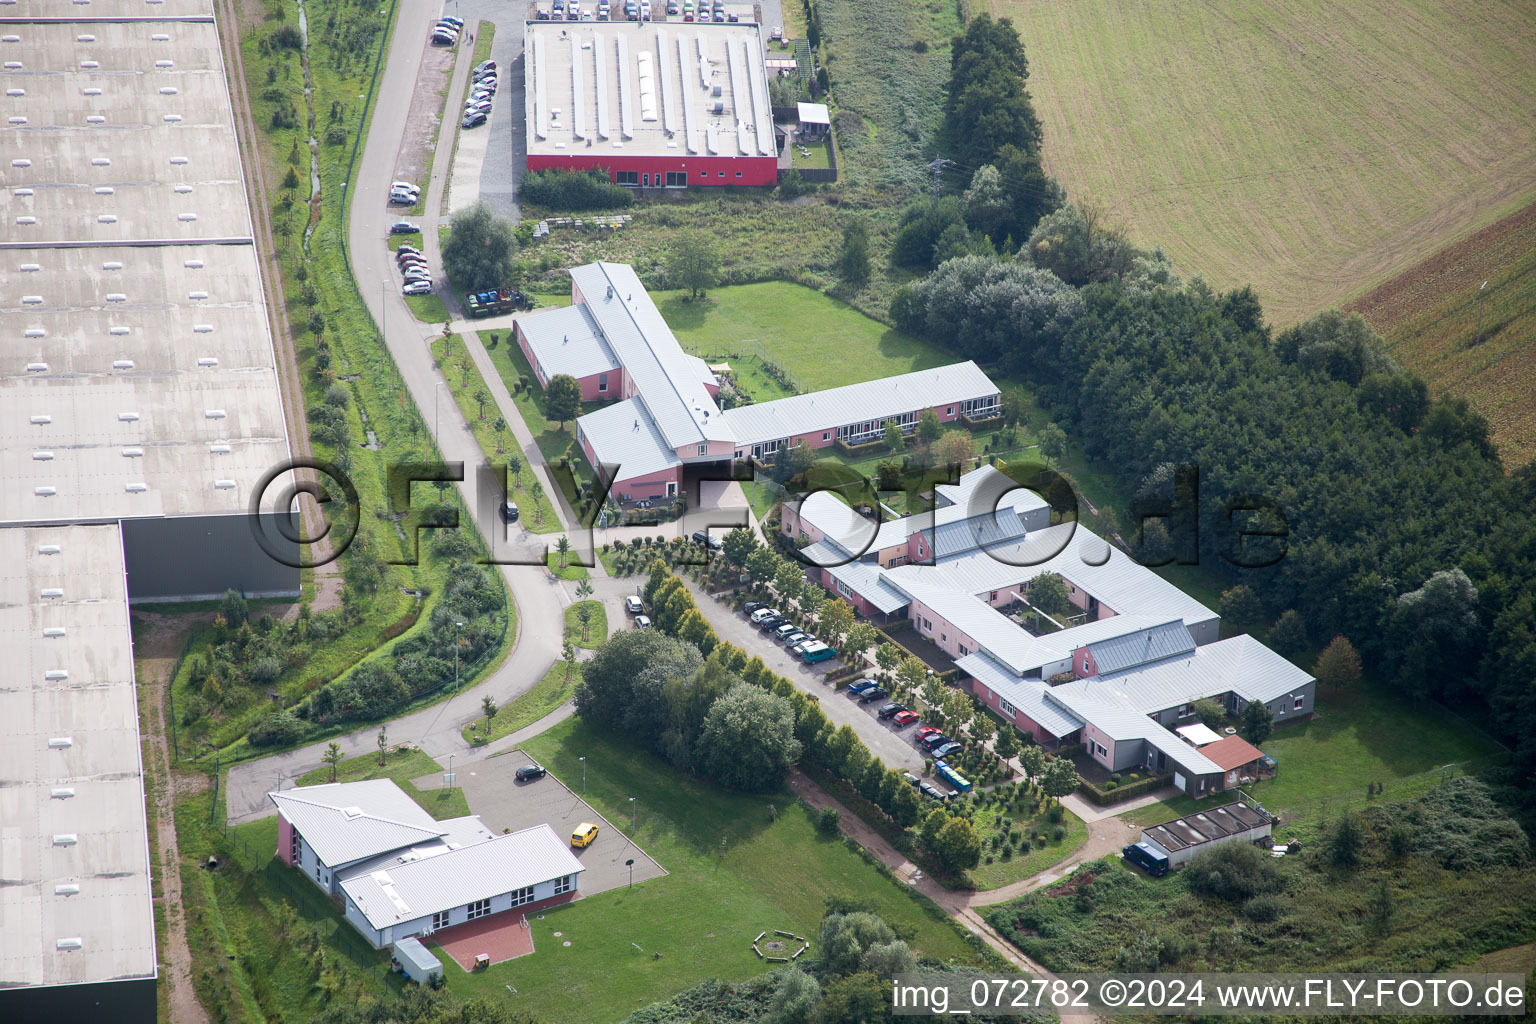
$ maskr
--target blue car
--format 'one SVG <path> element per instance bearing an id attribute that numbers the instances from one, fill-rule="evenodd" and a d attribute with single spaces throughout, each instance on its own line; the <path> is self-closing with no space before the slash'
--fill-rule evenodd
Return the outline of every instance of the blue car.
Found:
<path id="1" fill-rule="evenodd" d="M 862 694 L 866 691 L 874 688 L 878 685 L 874 680 L 868 679 L 862 679 L 854 683 L 849 685 L 847 689 L 850 694 Z"/>

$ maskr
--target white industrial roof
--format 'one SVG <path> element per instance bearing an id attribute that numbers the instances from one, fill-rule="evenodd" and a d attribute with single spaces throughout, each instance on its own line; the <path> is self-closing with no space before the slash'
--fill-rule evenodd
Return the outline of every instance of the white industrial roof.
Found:
<path id="1" fill-rule="evenodd" d="M 6 683 L 0 690 L 0 922 L 0 986 L 45 986 L 156 976 L 156 958 L 137 708 L 120 531 L 115 525 L 0 528 L 0 658 L 6 666 Z"/>
<path id="2" fill-rule="evenodd" d="M 1246 701 L 1268 702 L 1293 693 L 1313 681 L 1313 677 L 1249 635 L 1243 634 L 1198 647 L 1188 654 L 1121 672 L 1066 684 L 1054 690 L 1068 696 L 1086 690 L 1112 693 L 1115 699 L 1145 715 L 1231 690 Z"/>
<path id="3" fill-rule="evenodd" d="M 1203 723 L 1197 722 L 1192 724 L 1176 728 L 1174 731 L 1182 738 L 1193 745 L 1199 747 L 1219 741 L 1222 737 Z"/>
<path id="4" fill-rule="evenodd" d="M 940 512 L 952 507 L 973 508 L 975 512 L 988 511 L 994 508 L 1009 506 L 1021 512 L 1046 508 L 1049 504 L 1043 497 L 1024 487 L 1002 471 L 991 465 L 982 465 L 970 472 L 962 474 L 956 482 L 939 484 L 935 488 Z"/>
<path id="5" fill-rule="evenodd" d="M 649 411 L 667 444 L 674 450 L 708 440 L 731 440 L 728 426 L 698 371 L 700 365 L 686 354 L 630 265 L 599 262 L 574 268 L 570 272 L 576 290 Z"/>
<path id="6" fill-rule="evenodd" d="M 762 44 L 756 23 L 694 24 L 532 21 L 525 24 L 527 153 L 548 156 L 676 156 L 680 170 L 690 157 L 777 157 Z"/>
<path id="7" fill-rule="evenodd" d="M 603 408 L 580 417 L 577 422 L 579 434 L 590 442 L 601 468 L 620 475 L 615 479 L 628 479 L 676 467 L 681 461 L 662 435 L 640 399 L 632 398 Z"/>
<path id="8" fill-rule="evenodd" d="M 441 837 L 448 831 L 391 780 L 383 779 L 296 788 L 267 794 L 279 810 L 327 865 L 337 867 Z"/>
<path id="9" fill-rule="evenodd" d="M 883 421 L 907 412 L 919 412 L 938 404 L 954 404 L 999 393 L 998 387 L 970 360 L 958 363 L 732 409 L 724 413 L 739 448 L 843 425 L 872 421 Z"/>
<path id="10" fill-rule="evenodd" d="M 558 878 L 578 874 L 584 869 L 567 844 L 545 823 L 415 862 L 349 878 L 341 883 L 342 889 L 377 930 Z"/>
<path id="11" fill-rule="evenodd" d="M 591 313 L 583 303 L 553 308 L 519 319 L 518 327 L 532 349 L 540 367 L 549 379 L 562 374 L 578 379 L 594 374 L 618 369 L 620 364 L 612 351 L 603 340 Z"/>

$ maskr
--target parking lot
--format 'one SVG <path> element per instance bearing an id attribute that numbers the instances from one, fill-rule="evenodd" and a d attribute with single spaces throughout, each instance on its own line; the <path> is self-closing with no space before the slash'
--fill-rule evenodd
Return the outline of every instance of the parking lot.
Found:
<path id="1" fill-rule="evenodd" d="M 572 851 L 585 868 L 577 887 L 582 894 L 591 895 L 627 884 L 631 878 L 625 860 L 634 859 L 633 881 L 638 882 L 668 873 L 622 832 L 552 774 L 526 783 L 515 781 L 515 771 L 532 760 L 521 749 L 473 763 L 472 769 L 457 771 L 456 786 L 464 791 L 471 813 L 478 815 L 492 832 L 516 831 L 543 823 L 549 824 L 561 838 L 568 838 L 578 825 L 587 821 L 599 825 L 599 836 L 590 846 Z M 422 789 L 442 787 L 441 774 L 414 781 Z"/>

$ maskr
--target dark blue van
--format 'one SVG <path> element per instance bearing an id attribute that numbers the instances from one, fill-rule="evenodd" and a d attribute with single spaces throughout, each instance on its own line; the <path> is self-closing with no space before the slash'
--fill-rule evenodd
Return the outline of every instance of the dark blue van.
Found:
<path id="1" fill-rule="evenodd" d="M 1140 867 L 1153 877 L 1166 876 L 1170 866 L 1168 856 L 1143 841 L 1124 847 L 1122 851 L 1124 858 Z"/>

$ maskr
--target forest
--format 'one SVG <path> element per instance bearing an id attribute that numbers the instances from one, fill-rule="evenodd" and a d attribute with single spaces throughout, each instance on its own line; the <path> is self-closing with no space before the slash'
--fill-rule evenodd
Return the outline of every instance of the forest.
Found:
<path id="1" fill-rule="evenodd" d="M 889 310 L 897 326 L 1025 381 L 1054 419 L 1079 439 L 1088 455 L 1126 481 L 1140 481 L 1135 505 L 1156 515 L 1126 524 L 1125 533 L 1149 564 L 1198 559 L 1226 585 L 1248 584 L 1272 618 L 1293 610 L 1313 645 L 1344 635 L 1361 651 L 1367 667 L 1411 700 L 1433 699 L 1469 709 L 1518 752 L 1515 766 L 1489 777 L 1500 797 L 1523 808 L 1529 826 L 1536 808 L 1528 793 L 1536 765 L 1536 466 L 1505 470 L 1490 440 L 1488 424 L 1462 397 L 1431 395 L 1421 378 L 1394 365 L 1376 334 L 1360 317 L 1329 310 L 1277 334 L 1248 287 L 1217 294 L 1200 279 L 1179 279 L 1162 250 L 1136 247 L 1090 204 L 1062 203 L 1037 218 L 1020 248 L 933 243 L 936 269 L 898 291 Z M 998 67 L 1022 67 L 1007 41 L 1012 25 L 978 17 L 967 32 L 990 47 Z M 1168 538 L 1169 509 L 1186 512 L 1190 530 Z M 987 126 L 951 122 L 945 128 L 953 138 Z M 1023 142 L 1033 143 L 1044 129 L 1023 118 Z M 963 86 L 959 46 L 952 90 Z M 1240 530 L 1283 536 L 1240 537 Z"/>

